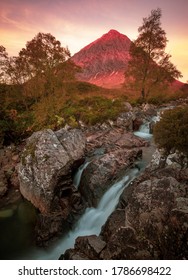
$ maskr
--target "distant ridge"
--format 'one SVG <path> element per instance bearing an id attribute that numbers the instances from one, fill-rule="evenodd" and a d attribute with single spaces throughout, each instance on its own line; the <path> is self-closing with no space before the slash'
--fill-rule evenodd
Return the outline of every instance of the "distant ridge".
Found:
<path id="1" fill-rule="evenodd" d="M 110 31 L 83 48 L 71 58 L 74 63 L 82 68 L 82 72 L 77 75 L 77 80 L 85 81 L 106 88 L 120 88 L 125 81 L 125 73 L 127 69 L 128 62 L 130 59 L 129 48 L 130 50 L 131 41 L 126 35 L 122 34 L 112 28 Z M 171 86 L 175 90 L 180 89 L 185 84 L 175 79 Z"/>
<path id="2" fill-rule="evenodd" d="M 113 88 L 120 87 L 124 81 L 124 72 L 126 71 L 128 62 L 130 58 L 129 51 L 131 40 L 127 36 L 122 34 L 117 31 L 112 29 L 107 33 L 100 38 L 91 43 L 82 49 L 71 58 L 76 64 L 82 68 L 83 72 L 79 74 L 77 78 L 80 80 L 85 81 L 104 87 L 109 88 Z"/>

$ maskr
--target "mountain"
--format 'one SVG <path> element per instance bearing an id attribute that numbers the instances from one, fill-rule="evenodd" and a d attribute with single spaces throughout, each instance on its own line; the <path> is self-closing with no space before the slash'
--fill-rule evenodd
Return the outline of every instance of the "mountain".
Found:
<path id="1" fill-rule="evenodd" d="M 71 58 L 75 64 L 82 68 L 82 73 L 79 73 L 77 77 L 79 80 L 84 81 L 95 84 L 102 87 L 111 88 L 120 87 L 124 80 L 124 73 L 127 67 L 128 60 L 130 59 L 129 51 L 131 40 L 126 36 L 122 34 L 115 30 L 111 30 L 100 38 L 91 43 L 82 49 Z"/>

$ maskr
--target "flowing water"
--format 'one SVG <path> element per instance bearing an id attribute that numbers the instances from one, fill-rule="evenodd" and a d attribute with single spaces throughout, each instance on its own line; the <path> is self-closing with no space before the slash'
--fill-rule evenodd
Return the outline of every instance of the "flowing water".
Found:
<path id="1" fill-rule="evenodd" d="M 135 178 L 139 171 L 137 168 L 135 168 L 130 170 L 124 175 L 122 179 L 112 185 L 112 187 L 104 194 L 96 208 L 90 207 L 92 208 L 87 208 L 85 212 L 75 225 L 73 229 L 64 237 L 57 242 L 55 246 L 47 249 L 46 251 L 42 250 L 33 252 L 28 258 L 41 259 L 50 259 L 48 260 L 58 259 L 62 253 L 64 253 L 66 249 L 72 248 L 74 247 L 75 239 L 79 236 L 92 235 L 94 234 L 99 235 L 101 228 L 104 224 L 109 216 L 115 209 L 118 203 L 120 195 L 125 187 Z"/>
<path id="2" fill-rule="evenodd" d="M 145 122 L 147 123 L 142 124 L 139 129 L 138 131 L 134 132 L 134 135 L 138 136 L 142 138 L 150 139 L 152 136 L 149 131 L 150 131 L 149 126 L 149 122 Z"/>
<path id="3" fill-rule="evenodd" d="M 149 132 L 149 122 L 140 127 L 140 131 L 133 133 L 136 135 L 143 138 L 150 140 L 151 144 L 150 146 L 143 149 L 143 156 L 142 160 L 138 161 L 137 164 L 138 168 L 134 168 L 129 170 L 125 172 L 124 176 L 118 181 L 113 184 L 110 189 L 108 189 L 101 199 L 97 207 L 95 208 L 87 208 L 85 212 L 77 222 L 72 230 L 68 232 L 65 236 L 59 239 L 54 246 L 50 247 L 47 249 L 39 249 L 33 248 L 32 244 L 19 244 L 19 242 L 11 240 L 19 245 L 14 250 L 14 246 L 9 246 L 12 250 L 8 250 L 9 256 L 10 257 L 6 257 L 5 250 L 7 250 L 6 245 L 2 254 L 6 259 L 50 259 L 48 260 L 58 259 L 65 251 L 67 249 L 74 247 L 75 240 L 78 236 L 91 235 L 95 234 L 99 235 L 101 228 L 105 223 L 110 214 L 113 212 L 118 203 L 121 194 L 123 190 L 146 166 L 150 162 L 152 155 L 154 151 L 154 146 L 152 143 L 152 136 Z M 3 215 L 10 215 L 12 217 L 7 217 L 4 221 L 8 228 L 7 221 L 12 223 L 14 226 L 15 222 L 20 229 L 19 232 L 23 232 L 23 241 L 28 240 L 29 236 L 28 229 L 23 228 L 23 221 L 18 220 L 17 216 L 12 215 L 12 214 L 7 212 Z M 74 178 L 74 184 L 77 188 L 79 185 L 83 170 L 84 170 L 90 162 L 85 162 L 79 169 L 77 173 Z M 13 226 L 9 226 L 10 231 L 14 230 Z M 14 217 L 14 221 L 12 220 L 8 221 L 6 220 Z M 6 233 L 3 230 L 4 237 Z M 23 252 L 19 247 L 23 248 Z M 13 236 L 15 236 L 13 231 Z M 31 229 L 30 232 L 31 235 Z"/>
<path id="4" fill-rule="evenodd" d="M 85 162 L 80 166 L 73 179 L 73 185 L 76 187 L 74 188 L 78 188 L 80 183 L 81 177 L 84 170 L 88 165 L 88 164 L 91 162 L 87 161 Z"/>
<path id="5" fill-rule="evenodd" d="M 114 211 L 118 203 L 121 194 L 126 186 L 147 166 L 150 161 L 155 148 L 151 138 L 151 146 L 143 148 L 143 156 L 142 160 L 138 161 L 137 164 L 138 168 L 133 168 L 126 172 L 122 178 L 111 186 L 103 196 L 100 201 L 96 208 L 87 208 L 85 212 L 70 232 L 56 243 L 56 245 L 52 247 L 45 250 L 36 251 L 30 255 L 30 258 L 39 259 L 57 259 L 68 249 L 74 247 L 75 239 L 79 236 L 93 235 L 94 234 L 99 235 L 102 227 L 105 223 L 110 214 Z M 153 136 L 149 132 L 149 124 L 145 125 L 147 126 L 142 126 L 139 132 L 139 136 L 145 138 L 149 139 Z M 75 176 L 77 179 L 75 180 L 80 182 L 81 174 L 83 170 L 89 163 L 87 162 L 80 168 Z"/>
<path id="6" fill-rule="evenodd" d="M 155 124 L 158 120 L 159 122 L 160 117 L 159 113 L 157 116 L 152 117 L 151 121 L 148 121 L 141 125 L 138 131 L 134 132 L 134 135 L 138 136 L 142 138 L 149 139 L 151 139 L 153 135 L 150 132 L 150 123 L 154 122 Z"/>

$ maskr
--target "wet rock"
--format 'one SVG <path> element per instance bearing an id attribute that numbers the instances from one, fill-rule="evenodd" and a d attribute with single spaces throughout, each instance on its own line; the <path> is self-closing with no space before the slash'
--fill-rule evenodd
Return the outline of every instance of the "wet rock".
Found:
<path id="1" fill-rule="evenodd" d="M 86 253 L 85 254 L 90 256 L 93 259 L 99 258 L 98 257 L 100 253 L 104 248 L 106 246 L 106 242 L 105 242 L 99 237 L 95 235 L 91 235 L 91 236 L 82 237 L 78 237 L 76 240 L 75 245 L 75 249 L 77 250 L 81 250 Z"/>
<path id="2" fill-rule="evenodd" d="M 117 118 L 116 122 L 116 126 L 126 129 L 126 131 L 132 131 L 133 129 L 133 120 L 135 117 L 133 112 L 132 111 L 128 111 L 130 112 L 121 113 L 119 117 Z"/>
<path id="3" fill-rule="evenodd" d="M 87 260 L 91 259 L 86 256 L 88 255 L 85 255 L 85 253 L 78 251 L 77 251 L 73 249 L 68 249 L 64 254 L 60 256 L 59 260 Z"/>
<path id="4" fill-rule="evenodd" d="M 155 121 L 151 121 L 149 124 L 149 133 L 152 134 L 153 134 L 154 127 L 156 123 Z"/>
<path id="5" fill-rule="evenodd" d="M 140 127 L 143 123 L 143 120 L 140 118 L 135 118 L 133 121 L 133 131 L 138 131 Z"/>
<path id="6" fill-rule="evenodd" d="M 150 166 L 126 188 L 124 190 L 117 208 L 111 215 L 103 227 L 99 238 L 107 243 L 96 258 L 101 259 L 125 259 L 131 260 L 136 259 L 188 259 L 188 253 L 188 183 L 187 168 L 182 169 L 174 168 L 168 166 L 153 170 Z M 86 244 L 87 237 L 82 237 L 78 246 L 71 250 L 71 256 L 85 252 L 82 248 L 81 243 Z M 93 254 L 87 249 L 87 259 L 93 259 Z"/>
<path id="7" fill-rule="evenodd" d="M 130 132 L 125 131 L 124 129 L 118 128 L 110 128 L 103 131 L 99 130 L 95 131 L 90 131 L 86 132 L 86 154 L 90 156 L 98 148 L 103 148 L 105 153 L 113 151 L 113 150 L 122 148 L 125 149 L 129 149 L 133 148 L 146 146 L 148 145 L 148 141 L 146 141 L 138 137 L 134 136 L 134 134 Z"/>
<path id="8" fill-rule="evenodd" d="M 122 260 L 129 259 L 134 259 L 137 245 L 137 242 L 135 234 L 133 229 L 129 227 L 121 227 L 116 234 L 113 234 L 107 244 L 106 248 L 102 251 L 100 255 L 101 259 L 106 259 L 119 260 L 124 259 Z"/>
<path id="9" fill-rule="evenodd" d="M 63 219 L 62 215 L 60 213 L 59 215 L 55 214 L 49 214 L 47 215 L 43 214 L 39 214 L 37 220 L 36 226 L 35 226 L 36 244 L 39 246 L 45 247 L 52 243 L 57 237 L 62 235 L 62 234 L 68 232 L 66 231 L 70 230 L 70 225 L 67 220 Z"/>
<path id="10" fill-rule="evenodd" d="M 130 150 L 126 149 L 118 149 L 98 157 L 92 160 L 88 165 L 83 172 L 79 188 L 80 192 L 87 202 L 89 206 L 96 206 L 102 196 L 105 192 L 120 175 L 123 170 L 124 171 L 134 163 L 137 158 L 141 155 L 142 151 L 139 149 Z"/>
<path id="11" fill-rule="evenodd" d="M 110 227 L 116 220 L 116 214 L 113 214 L 109 219 L 103 230 L 102 234 L 107 244 L 101 255 L 103 259 L 158 259 L 187 259 L 188 255 L 188 246 L 187 242 L 188 232 L 188 197 L 187 199 L 188 190 L 187 183 L 180 178 L 179 173 L 168 167 L 169 168 L 156 171 L 148 170 L 138 178 L 136 179 L 131 187 L 132 191 L 127 199 L 126 188 L 121 198 L 122 201 L 127 201 L 125 208 L 123 208 L 124 203 L 118 205 L 123 207 L 121 212 L 124 210 L 124 216 L 122 215 L 122 222 L 119 221 L 119 225 L 124 224 L 124 227 L 119 231 L 111 230 Z M 132 237 L 128 239 L 128 233 L 126 232 L 129 228 Z M 124 239 L 122 238 L 122 229 L 124 234 Z M 117 245 L 117 249 L 115 249 L 115 244 Z"/>
<path id="12" fill-rule="evenodd" d="M 17 172 L 17 168 L 20 157 L 19 158 L 20 148 L 19 146 L 17 147 L 13 145 L 9 145 L 11 146 L 3 147 L 0 151 L 0 209 L 5 207 L 14 202 L 19 200 L 20 198 L 19 189 L 19 185 Z"/>
<path id="13" fill-rule="evenodd" d="M 79 259 L 97 259 L 101 258 L 99 257 L 101 252 L 104 248 L 106 246 L 106 242 L 105 242 L 99 237 L 95 235 L 91 235 L 91 236 L 78 237 L 76 240 L 75 244 L 75 248 L 73 252 L 71 249 L 66 251 L 64 255 L 64 259 L 70 259 L 68 260 Z"/>
<path id="14" fill-rule="evenodd" d="M 108 238 L 117 232 L 120 228 L 125 226 L 125 210 L 123 209 L 116 209 L 110 216 L 105 224 L 102 229 L 102 233 L 104 240 L 108 240 Z"/>
<path id="15" fill-rule="evenodd" d="M 21 163 L 19 169 L 20 190 L 23 196 L 30 201 L 37 208 L 43 213 L 49 213 L 53 208 L 53 211 L 60 211 L 60 204 L 56 202 L 62 197 L 62 188 L 72 184 L 71 173 L 71 168 L 74 163 L 84 156 L 85 140 L 84 136 L 81 131 L 76 129 L 68 131 L 64 130 L 61 130 L 55 133 L 49 129 L 48 130 L 36 132 L 31 137 L 27 139 L 27 143 L 21 157 Z"/>
<path id="16" fill-rule="evenodd" d="M 157 115 L 157 113 L 156 106 L 155 106 L 151 104 L 145 103 L 147 104 L 143 104 L 142 107 L 142 109 L 146 115 L 153 116 Z"/>
<path id="17" fill-rule="evenodd" d="M 8 189 L 5 184 L 1 181 L 0 182 L 0 197 L 3 197 L 8 191 Z"/>
<path id="18" fill-rule="evenodd" d="M 180 169 L 186 168 L 188 165 L 188 158 L 182 153 L 178 151 L 173 151 L 173 150 L 169 153 L 168 153 L 163 149 L 156 149 L 155 153 L 154 153 L 152 158 L 150 167 L 151 169 L 155 169 L 163 167 L 168 167 L 168 166 L 173 168 Z"/>
<path id="19" fill-rule="evenodd" d="M 142 156 L 142 152 L 141 147 L 149 145 L 147 141 L 135 136 L 132 132 L 128 132 L 124 129 L 116 128 L 111 128 L 103 131 L 99 130 L 94 133 L 90 131 L 86 133 L 86 154 L 91 158 L 90 162 L 84 170 L 82 176 L 80 183 L 79 190 L 87 202 L 89 206 L 96 206 L 104 193 L 121 174 L 121 173 L 134 164 L 135 160 Z"/>

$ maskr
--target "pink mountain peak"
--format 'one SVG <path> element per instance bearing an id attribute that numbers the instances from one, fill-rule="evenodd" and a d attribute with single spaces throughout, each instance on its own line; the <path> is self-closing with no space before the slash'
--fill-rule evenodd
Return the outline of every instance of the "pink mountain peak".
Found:
<path id="1" fill-rule="evenodd" d="M 120 33 L 112 28 L 110 31 L 88 45 L 82 49 L 72 57 L 72 60 L 78 65 L 82 67 L 83 71 L 78 78 L 81 80 L 96 84 L 101 86 L 108 87 L 115 87 L 120 85 L 124 80 L 124 73 L 127 67 L 128 60 L 130 59 L 129 50 L 131 42 L 129 38 L 125 35 Z"/>
<path id="2" fill-rule="evenodd" d="M 113 41 L 115 42 L 117 40 L 127 41 L 128 47 L 129 49 L 130 44 L 130 40 L 126 35 L 122 34 L 117 31 L 113 29 L 112 29 L 107 33 L 106 33 L 99 38 L 94 41 L 88 45 L 83 48 L 82 50 L 87 50 L 91 48 L 96 45 L 98 46 L 101 45 L 105 45 L 105 44 L 110 42 Z"/>

